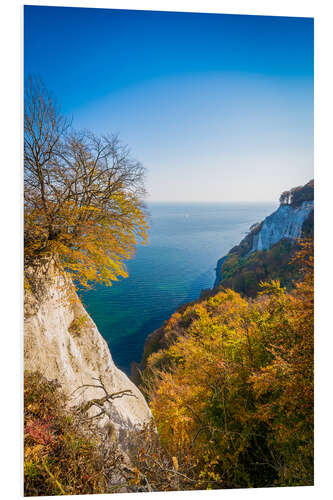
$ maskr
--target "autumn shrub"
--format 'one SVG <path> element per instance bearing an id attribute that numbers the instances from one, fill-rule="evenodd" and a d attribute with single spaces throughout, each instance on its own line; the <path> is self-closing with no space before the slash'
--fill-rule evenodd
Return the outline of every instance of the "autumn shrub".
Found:
<path id="1" fill-rule="evenodd" d="M 120 474 L 122 469 L 123 457 L 116 445 L 106 441 L 96 427 L 84 422 L 80 416 L 74 412 L 66 409 L 66 399 L 56 381 L 48 381 L 39 372 L 26 372 L 24 382 L 24 492 L 26 496 L 84 494 L 113 492 L 120 491 L 126 481 L 114 481 L 115 474 Z"/>
<path id="2" fill-rule="evenodd" d="M 184 457 L 179 453 L 173 454 L 162 444 L 153 422 L 150 422 L 138 431 L 132 432 L 130 446 L 128 451 L 130 459 L 136 473 L 136 480 L 137 484 L 145 484 L 149 487 L 149 491 L 172 491 L 191 490 L 196 488 L 197 481 L 193 472 L 195 467 L 195 463 L 191 461 L 191 457 Z"/>
<path id="3" fill-rule="evenodd" d="M 75 318 L 71 323 L 68 329 L 71 334 L 75 336 L 80 336 L 81 330 L 84 328 L 88 321 L 88 317 L 85 313 L 78 318 Z"/>

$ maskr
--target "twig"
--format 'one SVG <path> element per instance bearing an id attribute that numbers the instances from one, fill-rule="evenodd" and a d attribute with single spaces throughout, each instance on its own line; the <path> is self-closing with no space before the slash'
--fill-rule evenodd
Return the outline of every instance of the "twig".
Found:
<path id="1" fill-rule="evenodd" d="M 42 462 L 45 470 L 51 478 L 52 479 L 53 479 L 63 495 L 66 495 L 66 493 L 65 491 L 60 483 L 51 472 L 47 466 L 44 459 L 42 459 Z"/>

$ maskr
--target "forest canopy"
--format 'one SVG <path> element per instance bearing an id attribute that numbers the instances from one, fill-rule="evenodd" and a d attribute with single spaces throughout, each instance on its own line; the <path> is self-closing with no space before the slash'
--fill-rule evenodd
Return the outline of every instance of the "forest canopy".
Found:
<path id="1" fill-rule="evenodd" d="M 138 242 L 145 242 L 147 238 L 147 216 L 143 200 L 145 195 L 144 182 L 144 168 L 141 163 L 132 158 L 129 148 L 123 145 L 116 135 L 109 134 L 98 136 L 88 130 L 80 131 L 74 130 L 71 122 L 61 112 L 61 108 L 38 76 L 30 76 L 25 84 L 24 109 L 24 226 L 25 264 L 29 265 L 41 254 L 49 253 L 57 257 L 65 269 L 83 286 L 88 287 L 93 282 L 109 285 L 120 276 L 127 277 L 127 272 L 123 261 L 131 257 Z"/>
<path id="2" fill-rule="evenodd" d="M 147 359 L 141 387 L 147 393 L 162 445 L 177 458 L 179 464 L 192 464 L 197 489 L 312 485 L 313 479 L 313 239 L 301 243 L 299 251 L 295 257 L 305 279 L 295 284 L 295 288 L 289 294 L 278 280 L 261 283 L 261 292 L 256 299 L 247 299 L 230 289 L 222 289 L 215 295 L 188 305 L 184 310 L 176 311 L 164 325 L 164 348 L 151 354 Z"/>

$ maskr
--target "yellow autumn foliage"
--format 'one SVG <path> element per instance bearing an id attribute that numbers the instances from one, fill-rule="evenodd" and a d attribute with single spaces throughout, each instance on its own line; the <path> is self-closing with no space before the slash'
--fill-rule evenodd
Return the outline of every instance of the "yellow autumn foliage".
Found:
<path id="1" fill-rule="evenodd" d="M 93 282 L 109 285 L 120 277 L 127 277 L 125 261 L 132 256 L 138 243 L 147 241 L 147 214 L 143 203 L 144 191 L 144 169 L 141 164 L 132 158 L 128 148 L 122 145 L 115 135 L 97 136 L 88 131 L 78 132 L 71 129 L 52 96 L 38 78 L 30 78 L 25 88 L 24 141 L 24 252 L 26 265 L 30 265 L 46 253 L 54 255 L 78 283 L 87 288 Z"/>
<path id="2" fill-rule="evenodd" d="M 296 284 L 292 293 L 287 293 L 277 280 L 262 284 L 262 292 L 257 299 L 246 299 L 230 289 L 223 290 L 212 297 L 190 305 L 181 313 L 176 313 L 164 327 L 166 338 L 172 339 L 168 348 L 154 353 L 148 358 L 143 379 L 147 381 L 144 388 L 148 393 L 152 412 L 156 421 L 161 442 L 168 452 L 183 462 L 189 457 L 196 465 L 197 488 L 226 488 L 283 485 L 309 485 L 313 483 L 313 267 L 312 246 L 311 242 L 303 244 L 298 256 L 306 267 L 304 281 Z"/>

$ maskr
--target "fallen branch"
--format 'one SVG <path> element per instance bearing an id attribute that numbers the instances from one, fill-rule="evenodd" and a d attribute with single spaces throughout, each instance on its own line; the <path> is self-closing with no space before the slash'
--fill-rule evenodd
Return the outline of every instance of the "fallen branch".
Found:
<path id="1" fill-rule="evenodd" d="M 90 388 L 94 388 L 101 389 L 105 392 L 105 396 L 101 398 L 96 398 L 89 401 L 82 407 L 80 409 L 81 413 L 85 413 L 93 406 L 97 406 L 101 411 L 97 414 L 85 420 L 91 420 L 99 417 L 106 414 L 110 417 L 110 416 L 104 406 L 105 402 L 111 405 L 113 400 L 121 398 L 125 396 L 133 397 L 137 399 L 137 396 L 133 393 L 131 389 L 127 389 L 110 394 L 107 390 L 102 380 L 101 376 L 98 378 L 92 378 L 100 383 L 99 385 L 91 384 L 84 384 L 75 389 L 71 394 L 71 398 L 74 394 L 74 393 L 81 389 Z"/>

